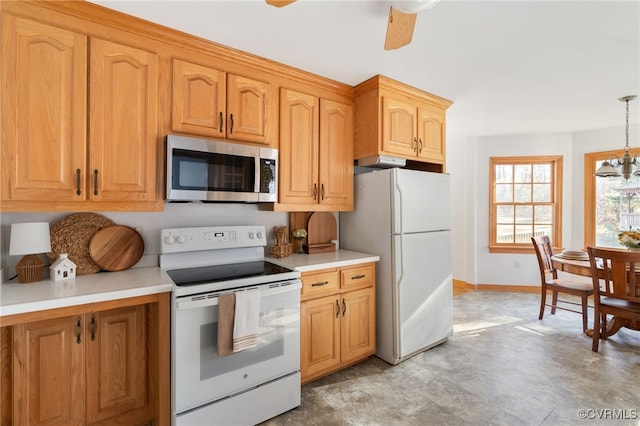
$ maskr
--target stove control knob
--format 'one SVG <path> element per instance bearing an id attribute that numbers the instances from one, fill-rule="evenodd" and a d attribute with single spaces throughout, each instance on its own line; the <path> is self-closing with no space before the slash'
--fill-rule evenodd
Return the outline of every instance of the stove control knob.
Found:
<path id="1" fill-rule="evenodd" d="M 186 241 L 186 237 L 182 235 L 176 237 L 176 242 L 179 244 L 184 244 Z"/>
<path id="2" fill-rule="evenodd" d="M 263 233 L 261 232 L 257 232 L 256 236 L 257 236 L 258 239 L 262 239 L 263 237 Z"/>
<path id="3" fill-rule="evenodd" d="M 254 239 L 254 234 L 255 233 L 251 232 L 249 234 L 249 239 Z"/>
<path id="4" fill-rule="evenodd" d="M 165 244 L 170 245 L 171 245 L 175 242 L 175 238 L 169 235 L 170 236 L 166 236 L 164 240 Z"/>

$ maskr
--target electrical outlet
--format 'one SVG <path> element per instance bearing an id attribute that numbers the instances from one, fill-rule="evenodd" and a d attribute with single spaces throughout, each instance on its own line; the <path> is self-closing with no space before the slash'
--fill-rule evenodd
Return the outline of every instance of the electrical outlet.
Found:
<path id="1" fill-rule="evenodd" d="M 519 266 L 519 261 L 515 260 L 517 261 L 514 261 L 514 267 L 515 269 L 519 269 L 520 265 Z"/>
<path id="2" fill-rule="evenodd" d="M 138 227 L 133 228 L 137 231 L 137 232 L 141 234 L 143 232 L 143 228 L 138 226 Z"/>

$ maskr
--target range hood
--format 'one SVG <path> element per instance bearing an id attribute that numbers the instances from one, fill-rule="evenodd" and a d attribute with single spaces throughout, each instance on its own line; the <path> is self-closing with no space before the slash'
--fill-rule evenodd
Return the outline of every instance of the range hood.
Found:
<path id="1" fill-rule="evenodd" d="M 406 163 L 406 158 L 395 157 L 384 155 L 379 155 L 377 156 L 368 157 L 357 160 L 357 166 L 367 167 L 384 168 L 401 167 L 405 167 Z"/>

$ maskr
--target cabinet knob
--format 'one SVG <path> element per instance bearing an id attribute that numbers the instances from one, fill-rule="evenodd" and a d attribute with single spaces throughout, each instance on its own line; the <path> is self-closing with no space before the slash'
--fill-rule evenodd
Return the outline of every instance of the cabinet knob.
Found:
<path id="1" fill-rule="evenodd" d="M 416 137 L 413 137 L 412 149 L 417 153 L 418 151 L 418 142 Z"/>

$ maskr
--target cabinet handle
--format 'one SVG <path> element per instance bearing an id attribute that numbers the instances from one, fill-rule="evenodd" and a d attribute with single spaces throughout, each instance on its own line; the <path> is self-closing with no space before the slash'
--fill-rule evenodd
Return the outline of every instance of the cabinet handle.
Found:
<path id="1" fill-rule="evenodd" d="M 313 199 L 315 200 L 317 199 L 318 191 L 317 185 L 318 184 L 314 183 L 313 194 Z"/>
<path id="2" fill-rule="evenodd" d="M 366 275 L 364 274 L 360 274 L 362 275 L 359 275 L 351 277 L 351 280 L 355 280 L 364 278 Z"/>
<path id="3" fill-rule="evenodd" d="M 223 112 L 220 112 L 219 115 L 219 132 L 222 133 L 223 131 L 223 125 L 224 119 Z"/>
<path id="4" fill-rule="evenodd" d="M 76 171 L 76 182 L 77 188 L 76 193 L 78 196 L 81 195 L 81 169 L 78 168 Z"/>
<path id="5" fill-rule="evenodd" d="M 419 138 L 419 153 L 421 153 L 423 148 L 423 143 L 421 138 Z"/>
<path id="6" fill-rule="evenodd" d="M 416 137 L 413 137 L 412 150 L 414 150 L 416 153 L 418 149 L 418 142 Z M 415 143 L 415 148 L 414 146 Z"/>
<path id="7" fill-rule="evenodd" d="M 81 343 L 81 318 L 79 317 L 77 317 L 75 323 L 75 329 L 76 341 L 78 344 Z"/>
<path id="8" fill-rule="evenodd" d="M 93 194 L 96 195 L 98 195 L 98 175 L 99 173 L 97 169 L 94 169 L 94 190 Z"/>
<path id="9" fill-rule="evenodd" d="M 311 284 L 312 287 L 323 286 L 328 284 L 330 282 L 326 281 L 322 281 L 324 282 L 319 282 Z"/>
<path id="10" fill-rule="evenodd" d="M 90 337 L 93 342 L 95 339 L 95 314 L 92 314 L 91 317 L 90 328 L 90 332 L 91 336 Z"/>
<path id="11" fill-rule="evenodd" d="M 340 314 L 340 307 L 338 299 L 336 299 L 336 318 L 338 318 Z"/>
<path id="12" fill-rule="evenodd" d="M 233 134 L 234 122 L 233 118 L 233 114 L 230 114 L 230 134 Z"/>
<path id="13" fill-rule="evenodd" d="M 346 303 L 344 297 L 342 300 L 343 311 L 342 313 L 343 317 L 345 316 L 347 307 L 346 308 Z"/>
<path id="14" fill-rule="evenodd" d="M 321 186 L 321 199 L 324 200 L 325 196 L 325 188 L 323 183 Z"/>

